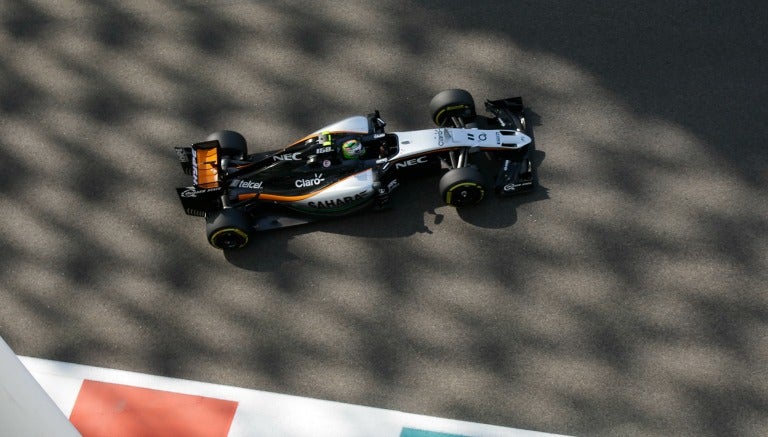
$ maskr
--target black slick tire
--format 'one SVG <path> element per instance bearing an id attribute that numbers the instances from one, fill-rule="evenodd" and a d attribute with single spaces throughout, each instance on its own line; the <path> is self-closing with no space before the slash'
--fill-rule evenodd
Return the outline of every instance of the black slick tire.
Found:
<path id="1" fill-rule="evenodd" d="M 206 230 L 208 242 L 214 247 L 218 249 L 225 250 L 242 249 L 248 245 L 250 237 L 250 221 L 244 212 L 233 208 L 228 208 L 206 218 Z"/>
<path id="2" fill-rule="evenodd" d="M 463 119 L 465 123 L 473 122 L 476 115 L 474 99 L 468 91 L 461 89 L 450 89 L 442 91 L 433 97 L 429 106 L 431 118 L 437 126 L 444 126 L 449 118 L 455 116 Z"/>
<path id="3" fill-rule="evenodd" d="M 244 137 L 238 132 L 227 130 L 222 130 L 211 134 L 205 139 L 208 141 L 216 140 L 220 143 L 222 157 L 223 156 L 229 157 L 235 159 L 243 159 L 247 154 L 247 143 Z"/>
<path id="4" fill-rule="evenodd" d="M 481 202 L 485 196 L 486 190 L 482 173 L 475 166 L 470 166 L 461 168 L 452 169 L 442 176 L 439 184 L 440 194 L 443 201 L 448 205 L 460 208 L 475 205 Z"/>

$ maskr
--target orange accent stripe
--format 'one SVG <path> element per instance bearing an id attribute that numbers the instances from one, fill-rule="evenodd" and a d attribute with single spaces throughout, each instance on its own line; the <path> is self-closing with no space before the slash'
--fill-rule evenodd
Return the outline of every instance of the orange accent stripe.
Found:
<path id="1" fill-rule="evenodd" d="M 274 201 L 283 201 L 287 202 L 292 201 L 297 201 L 306 199 L 327 188 L 327 187 L 322 190 L 319 190 L 305 195 L 291 196 L 278 195 L 274 194 L 262 193 L 250 193 L 238 195 L 237 199 L 240 201 L 248 200 L 254 198 L 258 196 L 260 199 Z"/>

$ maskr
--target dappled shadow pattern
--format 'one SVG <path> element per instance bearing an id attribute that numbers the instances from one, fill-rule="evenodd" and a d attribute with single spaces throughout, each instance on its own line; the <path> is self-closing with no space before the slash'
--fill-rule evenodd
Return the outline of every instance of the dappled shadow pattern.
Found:
<path id="1" fill-rule="evenodd" d="M 34 2 L 11 0 L 0 5 L 0 150 L 3 156 L 2 186 L 0 332 L 19 354 L 160 374 L 551 432 L 590 435 L 765 435 L 768 428 L 767 307 L 765 296 L 768 244 L 766 163 L 764 4 L 756 2 L 607 5 L 603 2 L 409 2 L 200 2 Z M 266 234 L 243 253 L 222 254 L 206 246 L 201 219 L 183 215 L 173 187 L 187 183 L 171 149 L 225 128 L 242 131 L 253 149 L 277 147 L 335 119 L 380 108 L 392 131 L 427 127 L 427 102 L 438 90 L 455 87 L 467 88 L 479 99 L 522 95 L 539 116 L 536 132 L 541 190 L 526 198 L 491 200 L 463 214 L 439 204 L 435 180 L 420 180 L 397 194 L 395 209 Z"/>

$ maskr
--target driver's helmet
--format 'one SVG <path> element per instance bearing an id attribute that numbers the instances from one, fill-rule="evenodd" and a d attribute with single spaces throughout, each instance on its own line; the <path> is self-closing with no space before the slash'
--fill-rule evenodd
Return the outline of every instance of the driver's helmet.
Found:
<path id="1" fill-rule="evenodd" d="M 351 139 L 343 143 L 341 147 L 343 155 L 345 159 L 356 159 L 364 154 L 364 150 L 362 144 L 359 140 L 355 139 Z"/>

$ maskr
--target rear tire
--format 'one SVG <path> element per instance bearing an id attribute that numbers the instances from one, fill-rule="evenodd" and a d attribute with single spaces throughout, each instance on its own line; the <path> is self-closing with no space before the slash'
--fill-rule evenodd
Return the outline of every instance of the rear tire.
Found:
<path id="1" fill-rule="evenodd" d="M 222 156 L 229 157 L 238 160 L 244 159 L 247 154 L 247 143 L 244 137 L 238 132 L 227 130 L 222 130 L 210 134 L 205 140 L 210 141 L 215 140 L 219 141 Z"/>
<path id="2" fill-rule="evenodd" d="M 458 208 L 470 206 L 478 204 L 485 196 L 486 190 L 482 173 L 474 166 L 452 169 L 442 176 L 439 185 L 441 197 L 446 204 Z"/>
<path id="3" fill-rule="evenodd" d="M 249 237 L 250 221 L 245 213 L 237 209 L 229 208 L 221 211 L 212 216 L 207 218 L 206 229 L 207 237 L 209 242 L 213 247 L 223 250 L 241 249 L 247 246 L 249 242 Z"/>
<path id="4" fill-rule="evenodd" d="M 474 121 L 476 114 L 474 99 L 468 91 L 461 89 L 449 89 L 441 92 L 434 96 L 429 105 L 431 117 L 434 123 L 439 126 L 444 126 L 447 120 L 454 116 L 461 118 L 466 123 Z"/>

